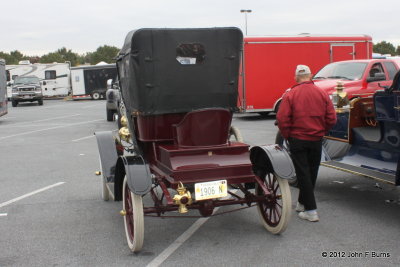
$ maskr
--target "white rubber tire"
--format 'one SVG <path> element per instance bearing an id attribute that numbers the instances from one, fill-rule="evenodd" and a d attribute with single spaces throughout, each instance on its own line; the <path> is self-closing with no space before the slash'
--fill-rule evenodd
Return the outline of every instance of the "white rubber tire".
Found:
<path id="1" fill-rule="evenodd" d="M 100 93 L 96 92 L 92 93 L 92 98 L 95 100 L 99 100 L 101 96 Z"/>
<path id="2" fill-rule="evenodd" d="M 274 226 L 268 224 L 265 220 L 262 214 L 261 207 L 262 206 L 258 205 L 257 209 L 259 213 L 261 221 L 263 225 L 267 230 L 273 234 L 279 234 L 285 231 L 290 220 L 291 216 L 291 193 L 289 184 L 287 180 L 288 179 L 283 179 L 279 177 L 275 176 L 278 182 L 281 196 L 282 198 L 282 209 L 281 216 L 280 220 L 278 224 Z"/>
<path id="3" fill-rule="evenodd" d="M 128 246 L 132 252 L 137 252 L 141 250 L 143 245 L 144 239 L 144 218 L 143 207 L 142 196 L 134 194 L 129 189 L 130 198 L 132 201 L 131 205 L 132 209 L 132 214 L 126 214 L 124 217 L 124 224 L 126 237 Z M 126 194 L 127 192 L 126 187 L 128 187 L 127 183 L 127 179 L 125 175 L 123 186 L 123 210 L 127 212 Z M 127 220 L 126 216 L 132 216 L 133 222 L 133 238 L 130 238 Z"/>
<path id="4" fill-rule="evenodd" d="M 244 142 L 243 138 L 240 131 L 237 127 L 233 126 L 230 127 L 229 135 L 229 139 L 231 139 L 231 137 L 234 137 L 237 142 Z"/>

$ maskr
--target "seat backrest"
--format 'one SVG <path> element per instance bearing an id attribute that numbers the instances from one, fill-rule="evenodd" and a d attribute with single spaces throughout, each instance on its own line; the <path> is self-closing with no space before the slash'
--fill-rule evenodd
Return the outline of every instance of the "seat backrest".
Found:
<path id="1" fill-rule="evenodd" d="M 223 145 L 227 144 L 232 117 L 232 113 L 228 110 L 220 108 L 213 108 L 211 109 L 206 109 L 198 110 L 187 113 L 180 123 L 173 126 L 176 144 L 181 147 L 210 146 Z"/>

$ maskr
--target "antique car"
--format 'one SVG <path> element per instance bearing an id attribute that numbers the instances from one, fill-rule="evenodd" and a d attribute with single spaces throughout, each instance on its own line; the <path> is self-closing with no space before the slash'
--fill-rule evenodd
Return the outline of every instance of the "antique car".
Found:
<path id="1" fill-rule="evenodd" d="M 400 70 L 395 76 L 391 86 L 386 86 L 375 92 L 362 98 L 358 98 L 348 101 L 348 97 L 343 87 L 343 84 L 338 84 L 336 88 L 336 93 L 332 93 L 332 99 L 336 109 L 337 117 L 337 123 L 323 139 L 323 147 L 322 152 L 321 165 L 354 174 L 374 179 L 380 182 L 398 186 L 400 185 L 400 162 L 399 158 L 400 146 Z M 281 136 L 278 131 L 276 139 L 276 143 L 289 150 L 289 145 Z M 295 178 L 289 181 L 290 184 L 294 185 L 298 184 Z"/>
<path id="2" fill-rule="evenodd" d="M 288 154 L 277 145 L 257 146 L 250 149 L 248 144 L 230 139 L 231 132 L 239 140 L 238 129 L 231 130 L 232 114 L 237 109 L 239 65 L 241 61 L 242 33 L 238 28 L 212 28 L 208 29 L 141 29 L 129 33 L 117 58 L 117 64 L 123 109 L 120 128 L 117 135 L 112 132 L 95 132 L 100 155 L 101 177 L 104 200 L 122 201 L 122 209 L 120 213 L 123 217 L 128 246 L 134 252 L 141 251 L 144 239 L 144 216 L 186 216 L 198 209 L 200 216 L 211 216 L 257 205 L 263 227 L 274 234 L 282 233 L 286 229 L 291 213 L 291 194 L 287 180 L 294 175 L 294 169 Z M 238 205 L 220 212 L 216 212 L 217 207 Z"/>
<path id="3" fill-rule="evenodd" d="M 347 107 L 340 105 L 340 99 L 347 96 L 339 96 L 334 102 L 337 106 L 337 123 L 324 139 L 323 146 L 323 161 L 321 165 L 352 173 L 357 174 L 374 179 L 378 181 L 398 186 L 400 185 L 400 163 L 399 159 L 400 147 L 400 78 L 400 71 L 394 77 L 392 85 L 384 88 L 384 90 L 378 90 L 374 94 L 364 98 L 357 98 L 351 101 Z"/>

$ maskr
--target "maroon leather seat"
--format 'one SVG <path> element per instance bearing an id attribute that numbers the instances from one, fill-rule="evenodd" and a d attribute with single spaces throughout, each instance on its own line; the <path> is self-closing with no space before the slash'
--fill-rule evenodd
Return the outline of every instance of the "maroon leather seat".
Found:
<path id="1" fill-rule="evenodd" d="M 228 110 L 220 108 L 215 108 L 211 109 L 205 109 L 188 112 L 179 124 L 173 125 L 173 129 L 175 137 L 175 141 L 178 146 L 183 147 L 208 146 L 226 145 L 228 142 L 229 133 L 232 117 L 232 113 Z"/>

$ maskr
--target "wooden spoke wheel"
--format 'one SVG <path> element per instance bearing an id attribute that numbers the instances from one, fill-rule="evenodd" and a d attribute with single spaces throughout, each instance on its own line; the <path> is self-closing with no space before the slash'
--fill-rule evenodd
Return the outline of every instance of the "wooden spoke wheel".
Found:
<path id="1" fill-rule="evenodd" d="M 229 140 L 231 140 L 239 142 L 244 142 L 243 139 L 243 138 L 240 131 L 237 127 L 233 126 L 230 127 L 229 136 Z"/>
<path id="2" fill-rule="evenodd" d="M 289 185 L 287 180 L 268 173 L 263 181 L 264 184 L 272 194 L 269 196 L 266 195 L 260 186 L 256 185 L 256 194 L 259 196 L 265 196 L 265 200 L 258 202 L 258 209 L 260 216 L 261 221 L 266 229 L 270 232 L 274 234 L 278 234 L 284 232 L 290 219 L 291 213 L 291 194 Z"/>
<path id="3" fill-rule="evenodd" d="M 144 237 L 144 218 L 143 207 L 142 196 L 132 193 L 127 183 L 127 179 L 125 176 L 123 184 L 123 203 L 124 219 L 125 231 L 128 245 L 132 252 L 137 252 L 142 249 Z"/>

